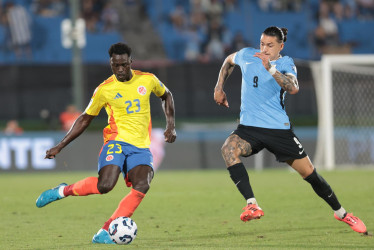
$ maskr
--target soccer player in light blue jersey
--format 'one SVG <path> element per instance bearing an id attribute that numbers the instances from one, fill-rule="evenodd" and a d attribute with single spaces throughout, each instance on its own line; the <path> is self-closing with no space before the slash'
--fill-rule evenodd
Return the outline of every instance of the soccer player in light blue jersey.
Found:
<path id="1" fill-rule="evenodd" d="M 280 162 L 285 162 L 298 172 L 304 180 L 310 183 L 316 194 L 326 201 L 334 211 L 334 216 L 337 220 L 345 222 L 356 232 L 365 233 L 367 228 L 360 219 L 347 212 L 341 205 L 331 187 L 317 172 L 296 135 L 294 133 L 289 118 L 286 113 L 284 103 L 285 94 L 296 94 L 299 90 L 296 67 L 292 58 L 280 54 L 287 39 L 287 29 L 273 26 L 268 28 L 261 34 L 260 49 L 245 48 L 228 56 L 225 60 L 220 70 L 218 80 L 214 90 L 214 99 L 218 105 L 229 107 L 226 95 L 223 90 L 224 84 L 236 65 L 240 67 L 242 75 L 240 123 L 237 128 L 226 140 L 222 148 L 222 154 L 231 178 L 247 202 L 240 217 L 243 222 L 261 218 L 264 214 L 263 210 L 259 207 L 250 184 L 249 177 L 245 167 L 239 157 L 247 157 L 257 153 L 265 148 L 272 152 Z"/>

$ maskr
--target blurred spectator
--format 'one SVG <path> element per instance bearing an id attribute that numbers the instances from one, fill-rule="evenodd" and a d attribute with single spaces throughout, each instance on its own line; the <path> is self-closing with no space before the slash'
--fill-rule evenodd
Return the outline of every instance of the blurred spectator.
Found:
<path id="1" fill-rule="evenodd" d="M 207 12 L 209 20 L 215 20 L 221 22 L 221 20 L 223 12 L 224 11 L 222 2 L 219 0 L 211 0 L 210 3 L 209 7 Z"/>
<path id="2" fill-rule="evenodd" d="M 233 40 L 233 35 L 231 31 L 228 27 L 224 26 L 222 26 L 222 40 L 221 38 L 224 47 L 224 51 L 225 55 L 227 55 L 231 52 L 231 48 Z"/>
<path id="3" fill-rule="evenodd" d="M 374 19 L 374 0 L 356 0 L 358 12 L 358 16 L 360 19 L 364 19 L 369 20 Z"/>
<path id="4" fill-rule="evenodd" d="M 176 30 L 182 31 L 186 28 L 187 22 L 187 18 L 186 13 L 184 9 L 183 5 L 177 5 L 174 10 L 170 13 L 170 19 L 173 26 Z"/>
<path id="5" fill-rule="evenodd" d="M 160 128 L 153 128 L 151 134 L 151 141 L 150 150 L 152 154 L 153 158 L 153 166 L 155 172 L 160 166 L 163 160 L 165 153 L 165 143 L 164 130 Z"/>
<path id="6" fill-rule="evenodd" d="M 5 3 L 5 16 L 3 21 L 5 22 L 7 31 L 6 30 L 7 37 L 6 39 L 9 47 L 13 50 L 17 58 L 25 59 L 25 57 L 30 59 L 32 54 L 31 47 L 32 34 L 31 27 L 31 19 L 28 13 L 24 7 L 20 5 L 15 5 L 12 1 Z"/>
<path id="7" fill-rule="evenodd" d="M 250 46 L 249 42 L 246 41 L 242 33 L 241 32 L 237 32 L 235 35 L 235 37 L 233 39 L 230 48 L 231 46 L 231 52 L 227 54 L 230 54 L 240 50 L 243 48 L 248 47 Z"/>
<path id="8" fill-rule="evenodd" d="M 235 0 L 224 0 L 223 5 L 224 3 L 224 8 L 225 12 L 232 12 L 236 10 L 237 1 Z"/>
<path id="9" fill-rule="evenodd" d="M 67 14 L 66 12 L 67 8 L 67 4 L 66 0 L 33 0 L 31 7 L 32 12 L 38 15 L 45 17 L 52 17 L 63 16 Z"/>
<path id="10" fill-rule="evenodd" d="M 169 15 L 174 34 L 175 34 L 172 45 L 173 51 L 178 51 L 183 50 L 182 57 L 173 56 L 174 59 L 182 59 L 192 61 L 208 62 L 212 60 L 221 60 L 226 52 L 230 50 L 230 46 L 233 38 L 231 31 L 223 26 L 223 15 L 228 11 L 235 11 L 237 2 L 236 0 L 190 0 L 187 8 L 183 1 L 177 1 L 174 9 Z"/>
<path id="11" fill-rule="evenodd" d="M 258 4 L 261 10 L 266 11 L 264 12 L 273 11 L 278 11 L 276 12 L 283 11 L 291 11 L 296 12 L 300 11 L 305 0 L 258 0 Z"/>
<path id="12" fill-rule="evenodd" d="M 277 2 L 276 0 L 258 0 L 258 4 L 261 10 L 267 12 L 273 9 Z"/>
<path id="13" fill-rule="evenodd" d="M 6 125 L 6 126 L 3 131 L 5 135 L 21 135 L 23 132 L 23 130 L 19 125 L 17 120 L 9 120 Z"/>
<path id="14" fill-rule="evenodd" d="M 200 55 L 200 50 L 203 39 L 202 38 L 199 34 L 195 26 L 193 26 L 189 28 L 189 29 L 185 34 L 186 41 L 185 52 L 185 59 L 189 61 L 195 61 L 199 59 Z"/>
<path id="15" fill-rule="evenodd" d="M 342 6 L 343 4 L 343 9 L 344 15 L 343 13 L 344 19 L 351 19 L 356 18 L 357 14 L 357 8 L 356 1 L 354 0 L 343 0 Z"/>
<path id="16" fill-rule="evenodd" d="M 82 17 L 85 21 L 87 31 L 93 33 L 98 31 L 99 30 L 98 23 L 100 19 L 100 14 L 102 10 L 102 2 L 98 0 L 82 0 L 81 3 L 82 8 L 81 6 L 82 14 L 81 12 Z"/>
<path id="17" fill-rule="evenodd" d="M 62 126 L 62 130 L 67 131 L 69 131 L 71 127 L 74 123 L 77 118 L 81 115 L 81 112 L 77 109 L 75 105 L 68 105 L 66 108 L 66 110 L 60 114 L 60 121 Z"/>
<path id="18" fill-rule="evenodd" d="M 215 19 L 210 22 L 209 37 L 205 50 L 205 54 L 208 60 L 211 61 L 221 60 L 224 56 L 224 45 L 221 38 L 222 36 L 222 26 L 220 25 L 220 21 L 217 19 Z"/>
<path id="19" fill-rule="evenodd" d="M 222 60 L 224 56 L 224 48 L 223 44 L 217 35 L 214 35 L 210 40 L 206 48 L 206 54 L 209 61 L 215 61 Z"/>
<path id="20" fill-rule="evenodd" d="M 339 39 L 338 26 L 336 22 L 330 15 L 331 6 L 332 6 L 330 2 L 324 1 L 320 3 L 319 14 L 319 23 L 314 32 L 314 41 L 315 45 L 320 53 L 325 53 L 327 47 L 331 46 L 335 46 L 339 45 Z"/>
<path id="21" fill-rule="evenodd" d="M 113 7 L 111 2 L 109 1 L 105 3 L 105 4 L 101 14 L 101 20 L 103 23 L 103 31 L 106 32 L 114 31 L 116 29 L 119 22 L 119 16 L 117 10 Z"/>

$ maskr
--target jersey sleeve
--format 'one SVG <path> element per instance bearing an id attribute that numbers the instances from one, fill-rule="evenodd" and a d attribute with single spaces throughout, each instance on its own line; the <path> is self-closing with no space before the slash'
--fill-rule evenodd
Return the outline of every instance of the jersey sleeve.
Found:
<path id="1" fill-rule="evenodd" d="M 241 65 L 243 61 L 243 56 L 245 48 L 240 50 L 236 53 L 236 54 L 234 58 L 234 63 L 239 66 L 241 66 Z"/>
<path id="2" fill-rule="evenodd" d="M 105 104 L 105 100 L 102 93 L 102 87 L 101 89 L 100 86 L 96 88 L 90 101 L 88 105 L 85 110 L 85 113 L 89 115 L 96 116 L 100 113 L 100 111 Z"/>
<path id="3" fill-rule="evenodd" d="M 297 71 L 296 67 L 292 58 L 288 57 L 287 56 L 281 66 L 281 73 L 286 74 L 291 74 L 297 77 Z"/>
<path id="4" fill-rule="evenodd" d="M 166 90 L 165 86 L 157 77 L 153 75 L 153 87 L 152 91 L 156 96 L 160 97 L 164 94 Z"/>

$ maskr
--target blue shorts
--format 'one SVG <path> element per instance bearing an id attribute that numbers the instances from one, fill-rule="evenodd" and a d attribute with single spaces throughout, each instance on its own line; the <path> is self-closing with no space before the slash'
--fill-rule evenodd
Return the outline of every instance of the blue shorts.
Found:
<path id="1" fill-rule="evenodd" d="M 149 149 L 150 148 L 139 148 L 125 142 L 112 140 L 107 143 L 103 145 L 99 155 L 98 166 L 98 173 L 104 166 L 111 165 L 116 165 L 120 168 L 123 175 L 126 179 L 126 182 L 128 182 L 127 178 L 127 174 L 130 170 L 139 165 L 149 165 L 153 170 L 153 157 Z"/>

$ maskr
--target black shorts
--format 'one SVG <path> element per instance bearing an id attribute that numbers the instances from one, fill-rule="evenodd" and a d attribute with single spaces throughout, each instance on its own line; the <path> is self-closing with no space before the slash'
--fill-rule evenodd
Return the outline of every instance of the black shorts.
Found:
<path id="1" fill-rule="evenodd" d="M 306 157 L 307 155 L 303 147 L 294 133 L 292 129 L 282 130 L 284 129 L 272 129 L 262 128 L 258 127 L 246 126 L 239 124 L 236 130 L 231 133 L 238 135 L 242 139 L 250 143 L 252 150 L 252 155 L 257 153 L 265 148 L 276 156 L 277 161 L 284 162 L 289 160 L 300 159 Z"/>

